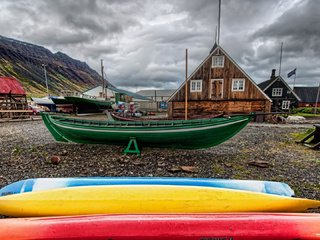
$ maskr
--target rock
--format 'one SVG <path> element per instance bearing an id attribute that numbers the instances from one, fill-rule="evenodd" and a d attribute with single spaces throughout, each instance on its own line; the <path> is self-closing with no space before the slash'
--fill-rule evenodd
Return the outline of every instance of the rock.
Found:
<path id="1" fill-rule="evenodd" d="M 61 160 L 60 156 L 54 155 L 50 158 L 51 163 L 55 165 L 58 165 L 61 161 Z"/>
<path id="2" fill-rule="evenodd" d="M 198 168 L 193 166 L 181 166 L 179 167 L 183 170 L 182 171 L 190 173 L 198 173 Z"/>
<path id="3" fill-rule="evenodd" d="M 225 166 L 229 168 L 232 168 L 232 164 L 230 163 L 225 163 Z"/>

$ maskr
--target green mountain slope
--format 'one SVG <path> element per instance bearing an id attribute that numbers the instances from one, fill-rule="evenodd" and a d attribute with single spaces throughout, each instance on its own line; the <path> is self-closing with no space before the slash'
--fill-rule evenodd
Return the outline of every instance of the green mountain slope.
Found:
<path id="1" fill-rule="evenodd" d="M 101 78 L 99 74 L 88 66 L 85 62 L 78 61 L 61 52 L 54 53 L 43 47 L 28 43 L 0 36 L 0 76 L 12 76 L 18 79 L 23 85 L 29 95 L 37 95 L 41 96 L 46 94 L 46 88 L 43 65 L 45 63 L 47 72 L 49 89 L 49 93 L 56 95 L 62 90 L 73 90 L 81 91 L 99 84 Z"/>

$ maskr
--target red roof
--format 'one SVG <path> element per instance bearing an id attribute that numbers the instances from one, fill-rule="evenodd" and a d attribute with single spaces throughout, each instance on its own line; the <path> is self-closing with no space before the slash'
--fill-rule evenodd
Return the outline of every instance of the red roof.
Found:
<path id="1" fill-rule="evenodd" d="M 11 91 L 11 94 L 26 95 L 26 93 L 22 86 L 18 80 L 12 77 L 0 77 L 0 94 L 9 94 Z"/>

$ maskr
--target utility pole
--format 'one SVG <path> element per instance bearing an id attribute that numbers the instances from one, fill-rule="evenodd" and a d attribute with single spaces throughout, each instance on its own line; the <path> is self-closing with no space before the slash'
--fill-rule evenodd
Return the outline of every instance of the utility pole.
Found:
<path id="1" fill-rule="evenodd" d="M 101 70 L 102 84 L 102 98 L 106 97 L 105 96 L 105 89 L 104 74 L 103 59 L 101 59 Z"/>
<path id="2" fill-rule="evenodd" d="M 283 42 L 281 42 L 280 58 L 279 74 L 280 78 L 281 76 L 281 70 L 282 58 L 283 46 Z"/>
<path id="3" fill-rule="evenodd" d="M 44 71 L 46 86 L 47 95 L 49 98 L 48 84 L 47 75 L 46 71 L 46 67 L 47 65 L 46 64 L 42 64 L 43 69 L 44 67 Z"/>
<path id="4" fill-rule="evenodd" d="M 188 101 L 187 103 L 188 95 L 188 81 L 187 83 L 188 77 L 188 49 L 186 49 L 186 65 L 185 80 L 185 120 L 189 119 L 188 118 Z"/>

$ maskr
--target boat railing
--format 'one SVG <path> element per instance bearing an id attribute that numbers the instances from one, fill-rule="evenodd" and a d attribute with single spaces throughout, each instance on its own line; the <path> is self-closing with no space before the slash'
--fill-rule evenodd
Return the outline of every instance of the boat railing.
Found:
<path id="1" fill-rule="evenodd" d="M 194 120 L 187 120 L 189 121 L 181 120 L 173 120 L 175 121 L 170 120 L 148 121 L 103 121 L 84 119 L 66 117 L 66 116 L 52 115 L 50 116 L 61 122 L 68 123 L 72 123 L 84 125 L 89 126 L 97 126 L 120 127 L 146 127 L 150 128 L 157 127 L 166 127 L 170 126 L 181 127 L 191 127 L 213 125 L 218 125 L 222 122 L 226 122 L 226 120 L 234 121 L 242 117 L 225 118 L 200 119 Z"/>

